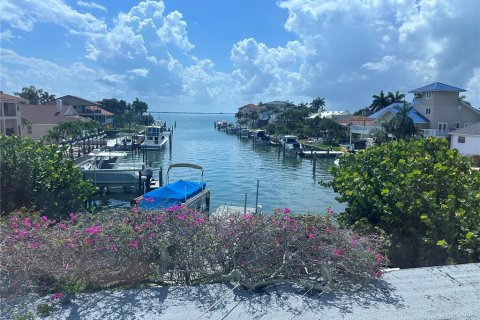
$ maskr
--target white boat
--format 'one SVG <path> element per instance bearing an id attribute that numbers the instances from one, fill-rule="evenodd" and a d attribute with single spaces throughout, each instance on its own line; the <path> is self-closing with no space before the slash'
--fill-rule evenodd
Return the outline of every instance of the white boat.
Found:
<path id="1" fill-rule="evenodd" d="M 128 153 L 116 151 L 115 152 L 107 151 L 100 151 L 98 148 L 89 154 L 87 159 L 77 165 L 77 166 L 82 173 L 85 180 L 91 180 L 95 186 L 132 186 L 141 185 L 146 178 L 142 176 L 142 173 L 144 165 L 143 163 L 124 163 L 120 162 L 121 158 L 125 157 Z"/>
<path id="2" fill-rule="evenodd" d="M 168 207 L 180 205 L 193 209 L 208 212 L 210 204 L 210 191 L 206 188 L 206 184 L 203 180 L 204 169 L 199 165 L 187 163 L 176 163 L 169 166 L 167 173 L 167 184 L 152 191 L 146 193 L 141 197 L 137 198 L 139 203 L 139 207 L 144 209 L 151 210 L 168 208 Z M 180 179 L 172 183 L 169 183 L 170 170 L 174 168 L 184 168 L 197 169 L 201 171 L 201 176 L 199 180 L 184 180 Z"/>
<path id="3" fill-rule="evenodd" d="M 280 142 L 284 147 L 286 150 L 294 152 L 301 151 L 302 147 L 300 143 L 299 144 L 298 139 L 296 136 L 290 135 L 284 135 L 280 141 Z"/>
<path id="4" fill-rule="evenodd" d="M 170 135 L 163 123 L 157 121 L 152 125 L 146 127 L 144 133 L 144 140 L 141 145 L 141 149 L 154 150 L 160 150 L 166 147 L 169 140 Z"/>

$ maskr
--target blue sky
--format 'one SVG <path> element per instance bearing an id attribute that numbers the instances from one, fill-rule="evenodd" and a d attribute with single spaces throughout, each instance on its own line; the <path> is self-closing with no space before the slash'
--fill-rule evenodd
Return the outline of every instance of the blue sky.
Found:
<path id="1" fill-rule="evenodd" d="M 287 99 L 295 103 L 310 102 L 317 97 L 325 97 L 327 110 L 343 110 L 354 111 L 370 104 L 372 95 L 384 90 L 404 92 L 438 81 L 466 89 L 467 100 L 480 109 L 480 0 L 449 1 L 431 0 L 285 0 L 279 1 L 257 0 L 175 0 L 155 1 L 1 0 L 0 5 L 0 86 L 2 91 L 12 94 L 25 86 L 34 85 L 58 96 L 69 94 L 95 100 L 112 97 L 132 101 L 137 97 L 147 102 L 152 111 L 184 111 L 235 112 L 241 105 Z"/>

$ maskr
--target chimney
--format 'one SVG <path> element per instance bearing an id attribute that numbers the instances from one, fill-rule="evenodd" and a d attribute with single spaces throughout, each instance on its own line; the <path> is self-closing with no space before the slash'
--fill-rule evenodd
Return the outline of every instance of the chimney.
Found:
<path id="1" fill-rule="evenodd" d="M 56 112 L 59 113 L 62 111 L 62 101 L 61 99 L 57 99 L 56 102 Z"/>

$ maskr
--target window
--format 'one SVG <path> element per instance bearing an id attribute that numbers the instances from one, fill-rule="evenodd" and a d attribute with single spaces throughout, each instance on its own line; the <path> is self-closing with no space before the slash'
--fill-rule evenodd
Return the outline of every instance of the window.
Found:
<path id="1" fill-rule="evenodd" d="M 473 124 L 471 123 L 464 123 L 464 126 L 465 128 Z"/>
<path id="2" fill-rule="evenodd" d="M 439 122 L 438 125 L 438 132 L 441 133 L 447 133 L 447 131 L 448 123 L 444 122 Z"/>
<path id="3" fill-rule="evenodd" d="M 465 143 L 465 136 L 458 136 L 458 143 Z"/>
<path id="4" fill-rule="evenodd" d="M 460 128 L 460 124 L 458 121 L 456 124 L 456 129 Z"/>
<path id="5" fill-rule="evenodd" d="M 425 91 L 424 96 L 426 99 L 431 99 L 432 95 L 432 92 L 426 92 Z"/>
<path id="6" fill-rule="evenodd" d="M 32 134 L 32 127 L 31 126 L 27 126 L 27 134 Z"/>
<path id="7" fill-rule="evenodd" d="M 426 112 L 425 113 L 427 114 L 431 114 L 431 109 L 430 108 L 426 108 Z"/>

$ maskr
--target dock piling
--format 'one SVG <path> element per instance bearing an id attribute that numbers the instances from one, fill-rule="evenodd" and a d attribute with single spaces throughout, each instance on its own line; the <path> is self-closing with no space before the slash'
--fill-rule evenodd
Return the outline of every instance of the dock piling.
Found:
<path id="1" fill-rule="evenodd" d="M 255 210 L 255 214 L 259 213 L 258 212 L 258 201 L 259 185 L 259 179 L 257 179 L 257 182 L 256 197 Z"/>

